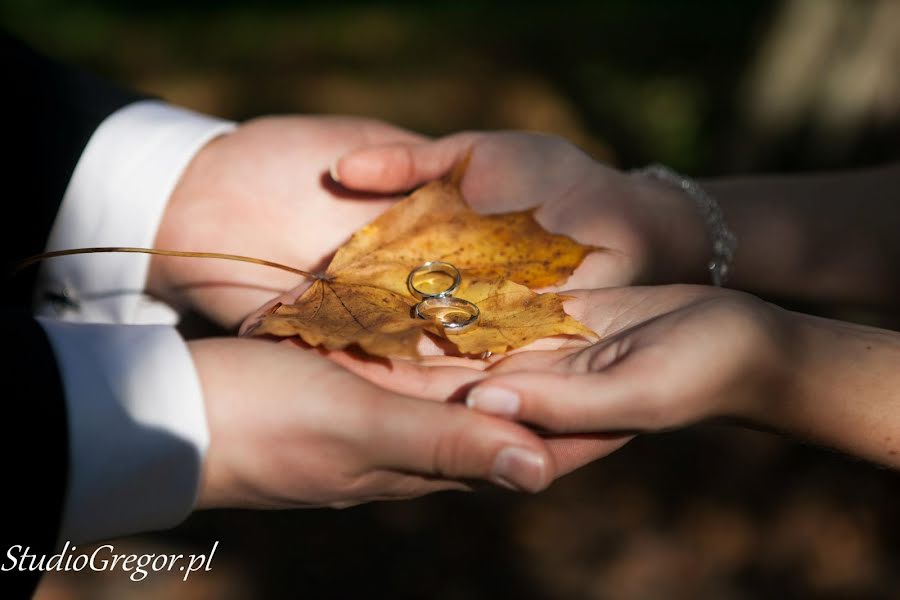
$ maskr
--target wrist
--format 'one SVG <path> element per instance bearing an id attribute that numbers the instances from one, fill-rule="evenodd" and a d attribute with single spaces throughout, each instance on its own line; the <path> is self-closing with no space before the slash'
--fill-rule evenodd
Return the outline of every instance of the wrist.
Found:
<path id="1" fill-rule="evenodd" d="M 204 339 L 186 342 L 197 372 L 202 391 L 210 434 L 210 442 L 202 467 L 199 487 L 194 509 L 202 509 L 229 506 L 227 490 L 234 488 L 225 483 L 229 480 L 228 474 L 222 469 L 219 454 L 223 443 L 235 443 L 235 440 L 222 440 L 223 435 L 222 418 L 223 407 L 230 404 L 229 399 L 236 389 L 233 383 L 226 380 L 235 367 L 233 357 L 238 348 L 232 348 L 233 344 L 242 340 L 214 339 Z"/>
<path id="2" fill-rule="evenodd" d="M 900 409 L 900 395 L 896 394 L 898 380 L 896 364 L 900 364 L 900 333 L 797 313 L 786 313 L 791 316 L 793 339 L 793 370 L 776 420 L 770 419 L 770 426 L 793 436 L 834 448 L 887 465 L 898 466 L 897 450 L 892 448 L 895 439 L 897 413 Z"/>
<path id="3" fill-rule="evenodd" d="M 721 394 L 725 406 L 716 416 L 733 419 L 753 427 L 768 430 L 785 430 L 786 424 L 793 419 L 794 394 L 802 375 L 805 354 L 811 349 L 801 334 L 802 324 L 798 320 L 796 314 L 743 292 L 727 291 L 741 298 L 736 314 L 748 324 L 727 344 L 743 348 L 734 362 L 739 372 Z"/>
<path id="4" fill-rule="evenodd" d="M 192 251 L 212 251 L 216 249 L 197 246 L 194 234 L 205 226 L 202 205 L 208 195 L 202 190 L 211 188 L 207 184 L 215 167 L 219 147 L 225 135 L 219 135 L 202 146 L 192 158 L 179 179 L 168 200 L 152 246 L 157 249 Z M 192 304 L 190 294 L 181 275 L 186 266 L 184 258 L 160 256 L 153 256 L 150 263 L 146 289 L 180 310 Z"/>

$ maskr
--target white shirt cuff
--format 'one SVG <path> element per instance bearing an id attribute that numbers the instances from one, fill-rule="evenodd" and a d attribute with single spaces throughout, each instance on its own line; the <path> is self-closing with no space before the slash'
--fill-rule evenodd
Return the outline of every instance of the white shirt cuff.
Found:
<path id="1" fill-rule="evenodd" d="M 59 541 L 83 542 L 172 527 L 182 521 L 194 507 L 203 458 L 210 441 L 203 407 L 201 386 L 186 345 L 172 326 L 73 324 L 39 317 L 56 356 L 65 391 L 70 441 L 69 482 Z"/>
<path id="2" fill-rule="evenodd" d="M 126 106 L 105 119 L 91 137 L 74 171 L 48 239 L 47 251 L 94 246 L 129 246 L 152 247 L 168 199 L 194 155 L 213 138 L 234 129 L 235 123 L 210 117 L 153 100 L 145 100 Z M 37 309 L 40 314 L 72 321 L 120 323 L 175 323 L 178 317 L 168 306 L 143 295 L 151 256 L 139 254 L 90 254 L 52 259 L 43 264 L 37 287 Z M 68 303 L 46 301 L 51 296 L 68 298 Z"/>
<path id="3" fill-rule="evenodd" d="M 53 259 L 43 263 L 36 290 L 36 312 L 54 319 L 40 319 L 55 351 L 62 376 L 69 419 L 70 445 L 69 485 L 60 539 L 83 541 L 172 526 L 182 520 L 193 507 L 209 436 L 200 385 L 187 347 L 172 326 L 103 326 L 98 323 L 135 324 L 143 323 L 174 324 L 179 316 L 170 307 L 143 294 L 151 257 L 137 254 L 96 254 Z M 47 250 L 100 246 L 152 246 L 168 199 L 194 155 L 213 138 L 234 129 L 235 124 L 154 101 L 141 101 L 120 109 L 103 121 L 90 139 L 75 168 L 49 236 Z M 52 301 L 51 295 L 68 298 L 69 302 Z M 91 323 L 95 325 L 69 325 L 60 321 Z"/>

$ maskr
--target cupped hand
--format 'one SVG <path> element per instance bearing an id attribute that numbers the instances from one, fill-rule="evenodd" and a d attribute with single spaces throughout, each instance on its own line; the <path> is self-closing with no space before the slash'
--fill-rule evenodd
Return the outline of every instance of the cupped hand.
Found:
<path id="1" fill-rule="evenodd" d="M 234 132 L 211 141 L 193 159 L 170 198 L 155 243 L 155 248 L 240 254 L 273 261 L 308 271 L 322 268 L 323 262 L 356 230 L 380 214 L 391 202 L 389 195 L 353 193 L 335 183 L 327 173 L 336 159 L 354 148 L 374 144 L 423 142 L 422 136 L 373 120 L 336 117 L 267 117 L 246 122 Z M 151 291 L 174 304 L 193 308 L 225 327 L 235 327 L 251 311 L 275 295 L 300 283 L 299 276 L 265 267 L 211 259 L 153 257 L 148 287 Z"/>
<path id="2" fill-rule="evenodd" d="M 347 188 L 393 193 L 405 190 L 442 175 L 471 150 L 471 162 L 462 183 L 463 194 L 474 210 L 488 214 L 536 208 L 536 219 L 550 231 L 569 235 L 582 243 L 610 248 L 609 252 L 591 254 L 565 285 L 569 289 L 628 285 L 638 282 L 659 283 L 703 281 L 710 250 L 705 228 L 692 201 L 668 185 L 619 171 L 597 162 L 569 142 L 557 137 L 523 132 L 462 133 L 434 141 L 399 140 L 353 150 L 342 156 L 335 166 L 335 174 Z"/>
<path id="3" fill-rule="evenodd" d="M 676 285 L 567 292 L 566 310 L 602 336 L 598 343 L 560 337 L 541 340 L 521 350 L 485 361 L 449 356 L 429 356 L 420 361 L 375 361 L 344 353 L 331 353 L 330 358 L 386 389 L 437 396 L 454 381 L 469 382 L 456 392 L 475 410 L 529 424 L 541 432 L 555 456 L 559 475 L 606 455 L 624 445 L 637 433 L 672 429 L 715 418 L 734 419 L 763 425 L 767 408 L 783 400 L 792 352 L 789 313 L 742 292 L 703 286 Z"/>
<path id="4" fill-rule="evenodd" d="M 467 403 L 477 410 L 530 423 L 556 433 L 597 431 L 610 432 L 651 432 L 677 428 L 716 418 L 759 423 L 767 405 L 783 400 L 792 354 L 789 313 L 745 293 L 717 288 L 697 286 L 663 286 L 579 292 L 572 310 L 602 335 L 602 341 L 590 345 L 568 342 L 555 349 L 514 354 L 500 361 L 468 393 Z"/>
<path id="5" fill-rule="evenodd" d="M 469 387 L 492 372 L 488 368 L 501 366 L 504 359 L 498 356 L 491 360 L 480 360 L 448 354 L 450 346 L 425 334 L 419 346 L 422 360 L 387 359 L 372 357 L 354 349 L 338 352 L 321 352 L 296 340 L 285 342 L 301 362 L 308 355 L 321 355 L 380 387 L 384 390 L 429 401 L 448 402 L 462 405 Z M 628 440 L 626 436 L 597 433 L 541 436 L 552 456 L 555 467 L 554 477 L 558 477 L 617 449 Z M 288 303 L 301 294 L 309 284 L 305 284 L 273 299 L 252 314 L 241 327 L 241 335 L 250 335 L 255 324 L 279 302 Z M 560 338 L 549 338 L 530 345 L 526 353 L 536 349 L 559 348 L 565 341 Z"/>
<path id="6" fill-rule="evenodd" d="M 409 498 L 444 489 L 468 489 L 468 480 L 479 479 L 523 491 L 538 491 L 550 484 L 558 468 L 545 443 L 530 430 L 512 422 L 471 411 L 461 404 L 422 400 L 376 386 L 312 351 L 300 351 L 290 342 L 275 343 L 261 340 L 225 338 L 189 342 L 203 390 L 211 439 L 204 466 L 198 507 L 284 508 L 321 506 L 342 507 L 372 500 Z M 447 397 L 471 378 L 456 376 L 431 389 L 433 396 Z"/>

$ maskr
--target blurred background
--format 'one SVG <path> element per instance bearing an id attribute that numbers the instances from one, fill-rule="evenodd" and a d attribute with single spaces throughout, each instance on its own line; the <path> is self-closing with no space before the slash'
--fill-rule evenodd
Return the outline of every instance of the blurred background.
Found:
<path id="1" fill-rule="evenodd" d="M 597 158 L 627 168 L 658 160 L 693 175 L 844 168 L 900 159 L 900 0 L 808 0 L 701 2 L 614 0 L 587 2 L 331 2 L 3 0 L 0 24 L 47 54 L 183 106 L 239 120 L 265 113 L 335 113 L 373 116 L 433 135 L 468 129 L 520 128 L 556 133 L 572 140 Z M 182 583 L 178 574 L 155 574 L 134 584 L 122 572 L 54 574 L 44 578 L 38 599 L 247 598 L 309 598 L 726 599 L 900 599 L 900 478 L 897 474 L 762 433 L 711 426 L 639 439 L 605 461 L 562 479 L 543 495 L 528 497 L 495 490 L 348 509 L 267 513 L 216 511 L 195 515 L 175 531 L 116 541 L 117 552 L 207 553 L 214 540 L 221 541 L 211 570 Z"/>

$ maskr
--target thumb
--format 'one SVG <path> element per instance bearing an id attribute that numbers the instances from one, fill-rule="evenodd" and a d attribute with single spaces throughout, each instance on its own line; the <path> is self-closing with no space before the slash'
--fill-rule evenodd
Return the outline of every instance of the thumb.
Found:
<path id="1" fill-rule="evenodd" d="M 470 410 L 461 405 L 424 401 L 403 396 L 387 395 L 378 410 L 379 419 L 368 431 L 367 447 L 373 449 L 380 467 L 405 472 L 412 472 L 445 479 L 483 479 L 517 490 L 536 492 L 546 488 L 554 478 L 555 462 L 547 446 L 535 433 L 517 424 Z"/>
<path id="2" fill-rule="evenodd" d="M 422 143 L 401 142 L 365 147 L 351 151 L 338 159 L 331 168 L 331 177 L 349 189 L 379 193 L 395 193 L 405 191 L 448 173 L 454 164 L 460 160 L 480 135 L 476 133 L 460 133 L 434 141 Z"/>
<path id="3" fill-rule="evenodd" d="M 553 433 L 576 433 L 644 430 L 649 425 L 647 411 L 654 405 L 652 396 L 648 394 L 646 373 L 641 377 L 626 376 L 626 370 L 614 366 L 600 372 L 577 374 L 550 372 L 513 372 L 483 379 L 468 391 L 466 402 L 469 407 L 482 412 L 532 424 Z"/>

